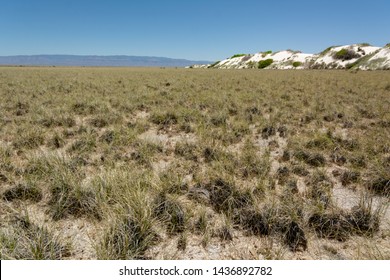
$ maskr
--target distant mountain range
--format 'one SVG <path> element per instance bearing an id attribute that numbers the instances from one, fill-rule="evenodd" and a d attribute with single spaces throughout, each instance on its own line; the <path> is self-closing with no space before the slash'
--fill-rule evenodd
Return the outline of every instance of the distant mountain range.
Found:
<path id="1" fill-rule="evenodd" d="M 339 46 L 333 46 L 326 49 L 318 54 L 311 54 L 303 53 L 299 51 L 287 50 L 275 52 L 269 51 L 252 54 L 236 54 L 231 57 L 224 60 L 215 62 L 211 64 L 192 65 L 188 68 L 206 68 L 229 69 L 245 69 L 249 68 L 272 69 L 349 69 L 372 70 L 390 70 L 390 43 L 383 47 L 376 47 L 365 43 L 363 44 L 358 44 Z"/>
<path id="2" fill-rule="evenodd" d="M 128 66 L 151 67 L 184 67 L 193 64 L 209 64 L 209 61 L 195 61 L 183 59 L 176 59 L 161 57 L 137 56 L 128 56 L 124 55 L 108 56 L 80 55 L 21 55 L 17 56 L 0 56 L 0 65 L 12 65 L 35 66 L 109 66 L 124 67 Z"/>

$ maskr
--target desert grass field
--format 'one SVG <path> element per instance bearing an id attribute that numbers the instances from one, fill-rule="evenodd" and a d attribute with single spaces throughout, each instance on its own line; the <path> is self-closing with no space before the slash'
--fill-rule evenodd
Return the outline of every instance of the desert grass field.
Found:
<path id="1" fill-rule="evenodd" d="M 390 259 L 390 71 L 363 71 L 299 70 L 295 71 L 129 68 L 114 68 L 2 67 L 0 71 L 0 259 L 331 259 Z"/>

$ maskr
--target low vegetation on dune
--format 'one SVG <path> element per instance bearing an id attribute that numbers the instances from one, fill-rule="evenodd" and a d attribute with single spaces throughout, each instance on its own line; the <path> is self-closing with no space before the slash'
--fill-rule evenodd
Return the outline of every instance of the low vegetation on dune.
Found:
<path id="1" fill-rule="evenodd" d="M 262 71 L 255 69 L 245 71 L 219 70 L 165 69 L 2 67 L 0 74 L 0 259 L 390 259 L 390 253 L 390 83 L 390 72 L 311 71 Z M 340 51 L 339 59 L 349 59 L 353 54 Z M 273 62 L 265 60 L 257 66 L 262 69 Z"/>

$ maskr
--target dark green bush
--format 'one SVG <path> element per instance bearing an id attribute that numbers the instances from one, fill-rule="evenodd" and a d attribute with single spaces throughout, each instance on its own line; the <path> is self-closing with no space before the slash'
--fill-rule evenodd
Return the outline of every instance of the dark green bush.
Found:
<path id="1" fill-rule="evenodd" d="M 295 67 L 295 68 L 300 66 L 303 64 L 301 62 L 295 61 L 294 63 L 293 61 L 293 65 L 292 63 L 293 67 Z"/>
<path id="2" fill-rule="evenodd" d="M 333 56 L 334 59 L 345 60 L 350 60 L 355 58 L 359 58 L 361 56 L 354 51 L 350 49 L 341 49 L 340 51 L 336 52 Z"/>
<path id="3" fill-rule="evenodd" d="M 267 67 L 273 63 L 273 59 L 268 59 L 266 60 L 262 60 L 258 62 L 258 67 L 259 69 L 263 69 Z"/>

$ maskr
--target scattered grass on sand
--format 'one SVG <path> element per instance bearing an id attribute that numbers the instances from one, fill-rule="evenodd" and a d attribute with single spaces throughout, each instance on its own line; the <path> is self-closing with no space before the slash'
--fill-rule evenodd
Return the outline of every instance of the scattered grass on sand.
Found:
<path id="1" fill-rule="evenodd" d="M 186 69 L 1 67 L 0 76 L 0 258 L 5 259 L 390 259 L 390 109 L 389 72 L 308 71 L 204 70 Z"/>

